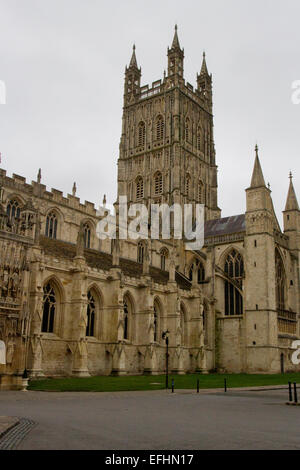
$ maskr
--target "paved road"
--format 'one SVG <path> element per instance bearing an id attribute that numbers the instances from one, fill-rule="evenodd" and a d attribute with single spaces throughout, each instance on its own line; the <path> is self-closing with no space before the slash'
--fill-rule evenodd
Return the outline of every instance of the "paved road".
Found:
<path id="1" fill-rule="evenodd" d="M 232 391 L 226 394 L 222 392 L 206 393 L 171 393 L 163 391 L 147 392 L 118 392 L 112 393 L 0 392 L 0 415 L 24 417 L 35 421 L 37 425 L 30 431 L 17 448 L 22 449 L 131 449 L 167 450 L 178 449 L 300 449 L 300 407 L 286 406 L 287 392 L 282 390 L 258 392 Z"/>

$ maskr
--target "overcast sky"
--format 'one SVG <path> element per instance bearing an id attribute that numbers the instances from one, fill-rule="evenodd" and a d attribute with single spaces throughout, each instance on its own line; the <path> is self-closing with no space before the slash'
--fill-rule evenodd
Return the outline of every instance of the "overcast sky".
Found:
<path id="1" fill-rule="evenodd" d="M 42 183 L 71 194 L 73 182 L 77 182 L 77 194 L 81 199 L 99 204 L 106 192 L 108 202 L 114 202 L 116 194 L 117 161 L 121 127 L 124 69 L 129 62 L 134 41 L 138 63 L 142 68 L 142 84 L 150 83 L 162 77 L 167 64 L 167 47 L 171 45 L 175 23 L 178 23 L 179 41 L 185 52 L 185 79 L 194 85 L 201 66 L 202 53 L 205 49 L 209 71 L 213 74 L 215 129 L 215 140 L 219 170 L 219 202 L 223 217 L 245 212 L 245 188 L 249 187 L 254 160 L 254 146 L 257 141 L 266 182 L 270 182 L 275 206 L 280 221 L 287 194 L 289 170 L 293 171 L 295 188 L 300 200 L 300 105 L 291 104 L 292 82 L 300 79 L 300 0 L 179 0 L 114 0 L 0 0 L 0 79 L 7 84 L 7 104 L 0 106 L 0 151 L 2 155 L 1 168 L 26 177 L 29 182 L 36 179 L 38 168 L 42 167 Z"/>

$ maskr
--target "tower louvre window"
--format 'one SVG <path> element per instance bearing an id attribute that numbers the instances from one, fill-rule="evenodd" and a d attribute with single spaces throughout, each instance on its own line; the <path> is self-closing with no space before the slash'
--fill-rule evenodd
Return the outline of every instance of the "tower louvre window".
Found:
<path id="1" fill-rule="evenodd" d="M 162 174 L 160 172 L 155 175 L 154 183 L 155 187 L 154 189 L 155 191 L 155 195 L 157 195 L 162 194 L 163 190 L 163 183 Z"/>
<path id="2" fill-rule="evenodd" d="M 144 196 L 144 188 L 143 181 L 142 177 L 139 177 L 136 182 L 136 199 L 138 200 L 143 198 Z"/>
<path id="3" fill-rule="evenodd" d="M 140 146 L 144 147 L 145 143 L 145 138 L 146 132 L 145 123 L 142 121 L 141 121 L 138 126 L 138 146 Z"/>
<path id="4" fill-rule="evenodd" d="M 162 116 L 160 116 L 162 115 L 158 116 L 156 124 L 156 139 L 159 140 L 163 140 L 164 136 L 164 120 Z"/>

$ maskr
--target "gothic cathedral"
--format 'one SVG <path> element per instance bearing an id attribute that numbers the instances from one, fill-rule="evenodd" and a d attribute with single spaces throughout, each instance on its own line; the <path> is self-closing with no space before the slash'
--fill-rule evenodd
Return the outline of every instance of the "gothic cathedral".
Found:
<path id="1" fill-rule="evenodd" d="M 214 143 L 212 77 L 208 71 L 204 54 L 196 88 L 184 80 L 184 53 L 175 27 L 173 42 L 168 52 L 168 68 L 162 79 L 145 86 L 141 86 L 141 70 L 138 66 L 134 47 L 130 63 L 125 72 L 122 130 L 118 163 L 118 197 L 126 195 L 128 203 L 180 205 L 191 204 L 193 212 L 198 203 L 205 207 L 204 245 L 201 250 L 186 250 L 184 239 L 99 239 L 96 228 L 105 213 L 105 199 L 100 211 L 88 200 L 83 204 L 76 195 L 76 183 L 68 196 L 55 189 L 48 190 L 42 182 L 41 170 L 31 184 L 17 174 L 8 177 L 5 170 L 0 170 L 0 389 L 21 389 L 24 369 L 31 378 L 42 377 L 141 374 L 164 374 L 166 349 L 164 337 L 168 333 L 170 370 L 175 374 L 220 372 L 271 373 L 300 371 L 300 366 L 292 362 L 294 342 L 300 338 L 300 212 L 291 176 L 283 219 L 284 229 L 282 233 L 274 211 L 270 189 L 265 183 L 257 147 L 252 178 L 246 193 L 246 213 L 223 218 L 218 204 L 216 155 Z M 115 207 L 118 216 L 120 208 L 117 200 Z"/>

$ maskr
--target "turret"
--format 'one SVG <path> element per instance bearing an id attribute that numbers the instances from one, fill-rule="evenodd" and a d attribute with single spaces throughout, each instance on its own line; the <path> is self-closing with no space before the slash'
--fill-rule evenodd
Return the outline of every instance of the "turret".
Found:
<path id="1" fill-rule="evenodd" d="M 132 55 L 129 66 L 130 67 L 126 67 L 125 72 L 124 98 L 124 104 L 134 100 L 134 99 L 140 95 L 141 70 L 141 68 L 138 68 L 135 51 L 135 45 L 133 45 L 133 50 Z"/>
<path id="2" fill-rule="evenodd" d="M 250 187 L 246 189 L 247 201 L 247 217 L 250 218 L 250 222 L 247 228 L 255 232 L 258 231 L 273 233 L 274 221 L 274 214 L 271 196 L 271 190 L 266 186 L 260 162 L 258 154 L 258 147 L 256 144 L 255 151 L 255 160 Z"/>
<path id="3" fill-rule="evenodd" d="M 208 72 L 206 61 L 206 56 L 204 51 L 203 53 L 203 57 L 201 69 L 199 76 L 197 73 L 197 89 L 198 93 L 200 96 L 204 101 L 208 107 L 211 112 L 212 110 L 212 76 Z"/>
<path id="4" fill-rule="evenodd" d="M 168 75 L 175 83 L 179 80 L 183 80 L 184 64 L 184 50 L 180 48 L 180 46 L 177 31 L 177 25 L 175 25 L 175 31 L 171 49 L 168 48 Z"/>
<path id="5" fill-rule="evenodd" d="M 290 182 L 286 204 L 285 209 L 283 212 L 284 228 L 284 232 L 289 236 L 291 245 L 291 249 L 299 249 L 300 241 L 300 211 L 294 187 L 293 182 L 293 178 L 292 173 L 289 174 Z"/>
<path id="6" fill-rule="evenodd" d="M 250 187 L 246 189 L 247 206 L 246 219 L 246 233 L 244 241 L 245 276 L 244 299 L 245 311 L 246 367 L 249 372 L 266 370 L 266 364 L 269 364 L 268 372 L 279 372 L 279 359 L 276 348 L 277 344 L 277 320 L 275 286 L 275 252 L 274 229 L 278 227 L 276 216 L 274 212 L 270 189 L 266 186 L 258 154 L 258 148 L 256 144 L 255 151 L 255 160 Z"/>

